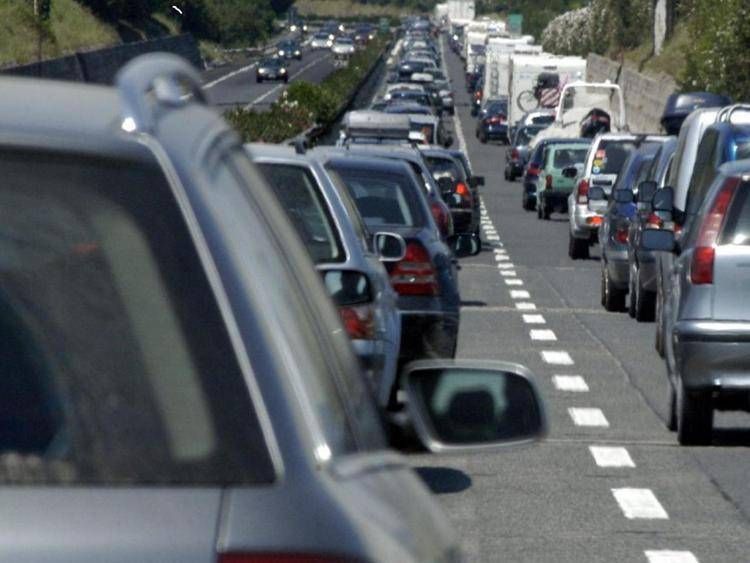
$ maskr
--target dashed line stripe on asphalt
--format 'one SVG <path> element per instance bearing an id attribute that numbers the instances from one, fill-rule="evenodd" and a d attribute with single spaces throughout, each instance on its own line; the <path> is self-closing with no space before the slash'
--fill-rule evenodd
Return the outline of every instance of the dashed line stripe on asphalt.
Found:
<path id="1" fill-rule="evenodd" d="M 530 294 L 528 291 L 524 290 L 510 290 L 510 295 L 512 299 L 528 299 L 530 298 Z"/>
<path id="2" fill-rule="evenodd" d="M 651 489 L 642 488 L 619 488 L 611 490 L 626 519 L 669 519 L 669 515 L 658 500 Z"/>
<path id="3" fill-rule="evenodd" d="M 590 446 L 589 449 L 596 463 L 599 467 L 610 468 L 634 468 L 636 466 L 627 449 L 623 447 L 603 446 Z"/>
<path id="4" fill-rule="evenodd" d="M 533 303 L 527 302 L 516 302 L 515 307 L 519 310 L 529 311 L 530 310 L 536 310 L 537 306 Z"/>
<path id="5" fill-rule="evenodd" d="M 654 550 L 648 550 L 644 552 L 649 563 L 699 563 L 697 558 L 689 551 Z"/>
<path id="6" fill-rule="evenodd" d="M 531 329 L 529 335 L 531 340 L 542 341 L 556 341 L 557 337 L 553 330 L 545 329 Z"/>
<path id="7" fill-rule="evenodd" d="M 553 365 L 572 365 L 575 363 L 567 351 L 542 351 L 541 354 L 542 359 L 545 363 Z"/>
<path id="8" fill-rule="evenodd" d="M 606 418 L 602 410 L 598 408 L 578 408 L 574 407 L 568 409 L 568 413 L 576 426 L 587 427 L 610 427 L 609 422 Z"/>
<path id="9" fill-rule="evenodd" d="M 525 324 L 546 324 L 546 321 L 543 315 L 537 314 L 522 314 L 522 318 Z"/>
<path id="10" fill-rule="evenodd" d="M 501 269 L 500 274 L 504 277 L 517 277 L 517 273 L 515 270 L 507 269 Z"/>
<path id="11" fill-rule="evenodd" d="M 515 278 L 511 278 L 513 279 L 506 279 L 504 280 L 506 285 L 511 286 L 520 286 L 524 285 L 524 283 L 521 279 Z"/>
<path id="12" fill-rule="evenodd" d="M 588 385 L 583 377 L 579 375 L 554 375 L 552 379 L 553 383 L 557 390 L 567 392 L 588 392 L 589 389 Z"/>
<path id="13" fill-rule="evenodd" d="M 497 263 L 497 268 L 501 270 L 508 269 L 512 269 L 515 267 L 513 263 L 507 262 Z"/>

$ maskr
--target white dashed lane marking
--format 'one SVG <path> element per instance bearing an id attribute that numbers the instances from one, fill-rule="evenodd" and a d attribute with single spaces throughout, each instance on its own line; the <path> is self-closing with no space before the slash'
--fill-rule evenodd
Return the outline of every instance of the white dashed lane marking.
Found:
<path id="1" fill-rule="evenodd" d="M 506 285 L 513 286 L 521 286 L 525 283 L 520 279 L 514 278 L 516 279 L 506 279 L 504 280 L 506 284 Z"/>
<path id="2" fill-rule="evenodd" d="M 497 268 L 502 270 L 503 269 L 511 269 L 515 267 L 513 263 L 507 262 L 497 263 Z"/>
<path id="3" fill-rule="evenodd" d="M 652 490 L 648 489 L 628 488 L 620 488 L 611 490 L 624 515 L 627 519 L 668 519 L 669 517 L 667 513 L 654 494 Z"/>
<path id="4" fill-rule="evenodd" d="M 528 291 L 524 290 L 511 290 L 510 293 L 512 299 L 526 299 L 530 298 L 530 295 Z"/>
<path id="5" fill-rule="evenodd" d="M 697 558 L 692 553 L 688 551 L 653 550 L 649 550 L 644 552 L 649 563 L 699 563 Z"/>
<path id="6" fill-rule="evenodd" d="M 583 377 L 579 375 L 554 375 L 552 379 L 554 385 L 558 390 L 568 392 L 588 392 L 589 388 Z"/>
<path id="7" fill-rule="evenodd" d="M 542 315 L 538 314 L 522 314 L 523 321 L 527 324 L 546 324 L 546 321 Z"/>
<path id="8" fill-rule="evenodd" d="M 609 423 L 601 409 L 595 408 L 569 408 L 568 411 L 571 418 L 576 426 L 589 427 L 609 427 Z"/>
<path id="9" fill-rule="evenodd" d="M 590 446 L 589 449 L 596 463 L 599 467 L 614 468 L 634 468 L 635 464 L 626 448 L 622 447 L 594 446 Z"/>
<path id="10" fill-rule="evenodd" d="M 499 262 L 506 261 L 510 260 L 508 259 L 510 258 L 506 255 L 498 254 L 495 255 L 495 260 Z"/>
<path id="11" fill-rule="evenodd" d="M 556 334 L 552 330 L 546 329 L 531 329 L 529 335 L 532 340 L 543 341 L 556 341 L 557 339 Z"/>
<path id="12" fill-rule="evenodd" d="M 517 310 L 536 310 L 536 306 L 534 303 L 526 302 L 517 302 L 515 305 Z"/>
<path id="13" fill-rule="evenodd" d="M 565 351 L 542 351 L 541 354 L 543 361 L 546 363 L 554 365 L 573 365 L 574 363 L 570 355 Z"/>
<path id="14" fill-rule="evenodd" d="M 500 274 L 504 277 L 516 277 L 518 273 L 514 270 L 506 270 L 508 269 L 502 270 L 501 268 Z"/>

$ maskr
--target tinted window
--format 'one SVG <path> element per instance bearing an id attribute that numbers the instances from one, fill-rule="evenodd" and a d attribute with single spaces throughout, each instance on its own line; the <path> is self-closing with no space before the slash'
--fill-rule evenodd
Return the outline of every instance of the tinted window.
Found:
<path id="1" fill-rule="evenodd" d="M 374 232 L 385 226 L 420 226 L 424 223 L 419 210 L 418 196 L 409 176 L 372 169 L 360 169 L 334 165 L 328 168 L 332 174 L 338 175 L 354 200 L 369 230 Z"/>
<path id="2" fill-rule="evenodd" d="M 717 169 L 719 153 L 719 132 L 715 130 L 709 130 L 704 135 L 699 145 L 693 170 L 688 189 L 686 204 L 686 209 L 688 213 L 692 213 L 696 212 L 702 201 L 704 196 L 717 174 Z"/>
<path id="3" fill-rule="evenodd" d="M 720 240 L 720 244 L 750 245 L 750 190 L 748 184 L 746 183 L 740 186 L 732 204 L 729 215 Z"/>
<path id="4" fill-rule="evenodd" d="M 3 352 L 0 382 L 0 454 L 23 453 L 30 472 L 9 471 L 2 465 L 11 458 L 0 455 L 0 479 L 4 481 L 45 482 L 116 484 L 163 484 L 260 483 L 273 481 L 274 473 L 247 388 L 219 309 L 188 230 L 177 205 L 159 170 L 143 164 L 5 151 L 0 160 L 0 215 L 0 329 Z"/>
<path id="5" fill-rule="evenodd" d="M 633 141 L 615 141 L 601 140 L 594 156 L 592 168 L 592 174 L 619 174 L 625 162 L 631 153 L 637 147 Z"/>
<path id="6" fill-rule="evenodd" d="M 465 181 L 463 170 L 453 159 L 430 156 L 425 156 L 425 160 L 428 168 L 432 173 L 434 178 L 446 177 L 448 176 L 455 180 Z"/>
<path id="7" fill-rule="evenodd" d="M 557 148 L 554 150 L 553 167 L 556 168 L 561 169 L 572 166 L 584 162 L 588 152 L 587 146 L 582 148 Z"/>
<path id="8" fill-rule="evenodd" d="M 544 128 L 542 127 L 523 127 L 518 131 L 514 145 L 521 146 L 529 144 L 536 134 Z"/>
<path id="9" fill-rule="evenodd" d="M 750 138 L 741 138 L 736 140 L 734 150 L 732 155 L 730 155 L 730 160 L 742 160 L 750 158 Z"/>
<path id="10" fill-rule="evenodd" d="M 305 167 L 292 165 L 264 163 L 258 166 L 276 194 L 290 218 L 296 230 L 316 264 L 322 263 L 343 262 L 346 257 L 335 225 L 315 179 Z"/>
<path id="11" fill-rule="evenodd" d="M 486 111 L 487 115 L 492 115 L 503 114 L 507 113 L 507 102 L 492 102 L 487 106 Z"/>

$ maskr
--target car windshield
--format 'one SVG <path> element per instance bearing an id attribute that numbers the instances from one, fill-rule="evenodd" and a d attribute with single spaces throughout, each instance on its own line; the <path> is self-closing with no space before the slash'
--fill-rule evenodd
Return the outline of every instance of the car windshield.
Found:
<path id="1" fill-rule="evenodd" d="M 316 264 L 341 262 L 345 260 L 345 254 L 335 225 L 315 179 L 308 169 L 302 166 L 273 163 L 260 163 L 259 167 L 288 214 L 299 236 Z"/>
<path id="2" fill-rule="evenodd" d="M 503 114 L 507 113 L 508 105 L 506 101 L 497 101 L 493 102 L 490 102 L 487 106 L 485 110 L 486 114 L 491 115 Z"/>
<path id="3" fill-rule="evenodd" d="M 274 67 L 281 67 L 283 62 L 279 59 L 274 58 L 272 59 L 267 59 L 263 62 L 261 66 Z"/>
<path id="4" fill-rule="evenodd" d="M 597 148 L 592 165 L 592 174 L 597 175 L 602 174 L 615 175 L 619 174 L 624 164 L 628 157 L 637 147 L 635 141 L 629 140 L 610 140 L 602 139 Z"/>
<path id="5" fill-rule="evenodd" d="M 314 36 L 314 39 L 321 40 L 328 40 L 329 36 L 327 33 L 319 33 Z"/>
<path id="6" fill-rule="evenodd" d="M 353 40 L 349 38 L 338 38 L 336 41 L 337 44 L 351 45 L 353 44 Z"/>
<path id="7" fill-rule="evenodd" d="M 414 191 L 419 187 L 410 185 L 411 179 L 405 175 L 374 169 L 329 165 L 328 170 L 339 177 L 342 184 L 346 186 L 358 209 L 369 231 L 374 232 L 385 226 L 399 226 L 408 227 L 421 226 L 423 222 L 419 209 L 418 194 Z"/>
<path id="8" fill-rule="evenodd" d="M 87 484 L 183 484 L 269 483 L 275 474 L 245 381 L 211 286 L 179 206 L 159 169 L 145 163 L 5 150 L 0 159 L 0 215 L 0 330 L 3 361 L 0 365 L 0 482 Z"/>

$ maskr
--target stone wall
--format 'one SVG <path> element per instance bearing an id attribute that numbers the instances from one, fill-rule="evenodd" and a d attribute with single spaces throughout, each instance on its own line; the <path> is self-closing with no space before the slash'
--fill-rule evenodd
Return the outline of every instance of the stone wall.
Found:
<path id="1" fill-rule="evenodd" d="M 600 82 L 609 80 L 620 85 L 625 101 L 628 124 L 631 131 L 641 133 L 660 133 L 660 127 L 659 123 L 667 97 L 677 90 L 677 85 L 673 79 L 666 75 L 651 76 L 640 73 L 634 68 L 628 65 L 621 66 L 618 62 L 595 54 L 589 54 L 587 62 L 587 81 Z"/>
<path id="2" fill-rule="evenodd" d="M 181 56 L 201 70 L 204 65 L 195 39 L 190 33 L 178 36 L 171 36 L 147 41 L 122 44 L 108 48 L 78 53 L 68 56 L 25 65 L 1 69 L 0 73 L 21 76 L 105 84 L 111 84 L 119 69 L 132 59 L 143 54 L 153 52 L 170 52 Z"/>

